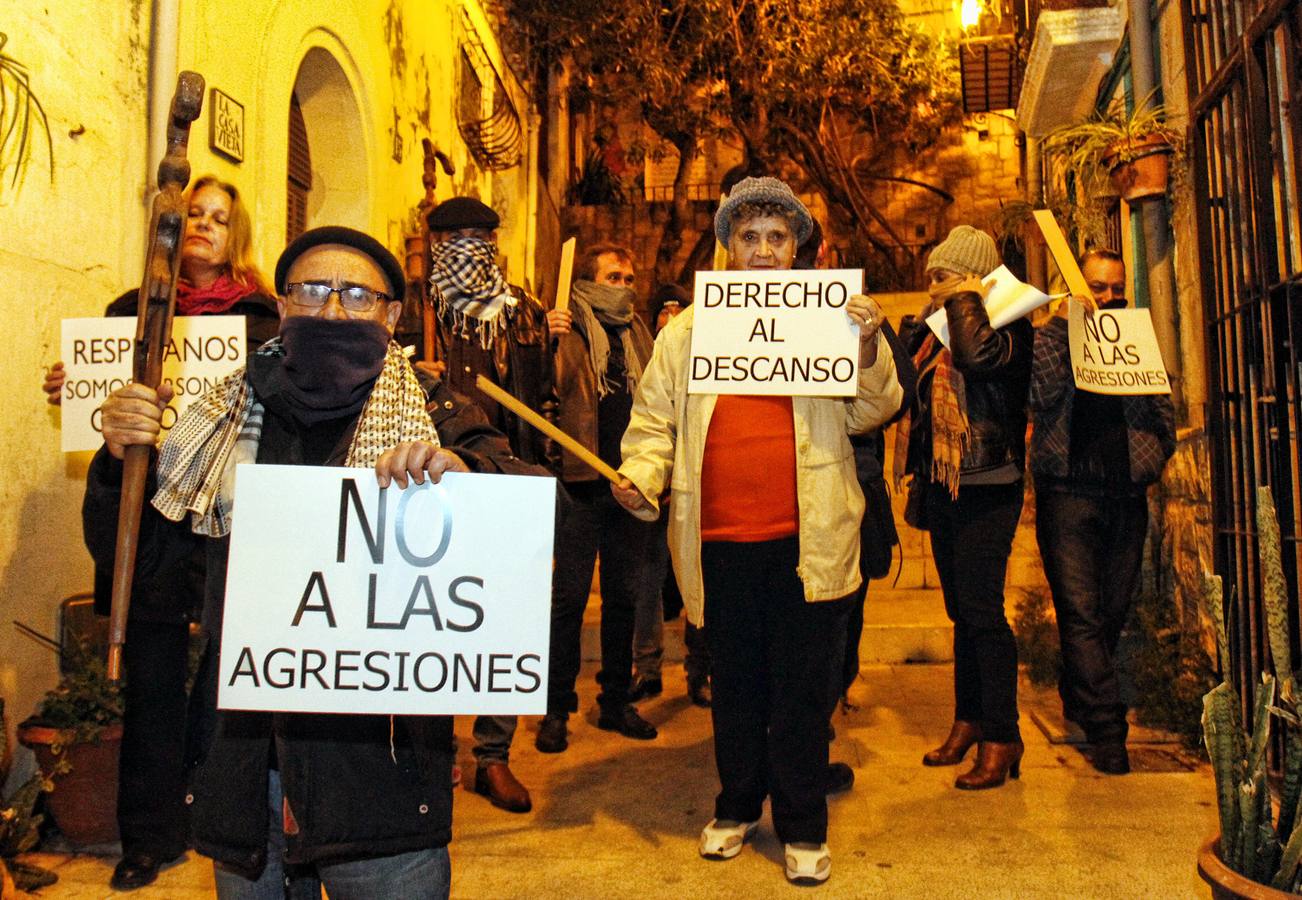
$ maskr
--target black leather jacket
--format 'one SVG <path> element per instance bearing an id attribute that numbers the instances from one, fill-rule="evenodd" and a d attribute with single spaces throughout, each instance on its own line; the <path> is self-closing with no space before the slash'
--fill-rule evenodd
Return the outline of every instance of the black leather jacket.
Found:
<path id="1" fill-rule="evenodd" d="M 1028 392 L 1033 346 L 1033 328 L 1025 317 L 998 330 L 991 327 L 980 296 L 970 291 L 951 295 L 945 302 L 949 324 L 953 364 L 964 377 L 967 412 L 972 438 L 961 463 L 961 476 L 992 471 L 1011 463 L 1022 473 L 1025 467 Z M 932 453 L 930 409 L 934 368 L 920 376 L 912 418 L 906 471 L 923 480 L 930 480 Z M 912 355 L 918 352 L 930 330 L 923 321 L 911 316 L 902 323 L 901 336 Z"/>

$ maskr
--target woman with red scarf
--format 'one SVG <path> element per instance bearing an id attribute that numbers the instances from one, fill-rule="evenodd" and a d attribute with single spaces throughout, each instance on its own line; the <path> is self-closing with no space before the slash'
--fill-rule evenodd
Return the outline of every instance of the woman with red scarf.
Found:
<path id="1" fill-rule="evenodd" d="M 129 890 L 153 883 L 161 866 L 181 856 L 187 850 L 189 826 L 185 795 L 184 753 L 186 744 L 189 623 L 202 598 L 204 571 L 201 550 L 198 560 L 133 588 L 125 647 L 124 728 L 120 759 L 117 815 L 124 853 L 109 882 L 114 889 Z M 191 187 L 176 299 L 176 315 L 244 315 L 250 352 L 277 334 L 280 319 L 265 278 L 252 261 L 251 222 L 236 187 L 206 175 Z M 42 386 L 50 403 L 58 406 L 65 377 L 63 363 L 54 363 Z M 138 312 L 138 290 L 132 289 L 113 301 L 105 311 L 107 316 L 132 316 Z M 95 570 L 96 610 L 107 615 L 111 588 L 111 570 Z"/>

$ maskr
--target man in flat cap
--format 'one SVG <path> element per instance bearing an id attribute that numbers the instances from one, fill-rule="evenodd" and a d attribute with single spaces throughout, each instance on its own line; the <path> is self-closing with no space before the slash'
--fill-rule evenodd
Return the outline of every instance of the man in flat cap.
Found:
<path id="1" fill-rule="evenodd" d="M 490 207 L 471 197 L 454 197 L 434 207 L 427 219 L 431 237 L 431 296 L 436 308 L 436 352 L 440 365 L 421 365 L 425 371 L 440 375 L 451 392 L 470 397 L 488 416 L 491 424 L 508 438 L 514 454 L 526 463 L 558 469 L 559 457 L 553 443 L 477 388 L 475 379 L 481 374 L 554 422 L 558 408 L 547 316 L 541 304 L 521 287 L 508 284 L 497 262 L 496 232 L 501 219 Z M 473 730 L 476 771 L 473 788 L 501 809 L 521 813 L 531 810 L 530 794 L 509 769 L 509 752 L 518 723 L 517 716 L 483 715 L 476 717 Z"/>
<path id="2" fill-rule="evenodd" d="M 447 717 L 268 713 L 217 710 L 216 668 L 224 603 L 235 463 L 374 467 L 380 484 L 438 481 L 444 471 L 467 471 L 462 459 L 440 447 L 418 378 L 391 337 L 406 286 L 400 265 L 377 241 L 350 228 L 330 227 L 306 231 L 283 252 L 274 274 L 281 320 L 280 333 L 184 413 L 160 448 L 140 531 L 136 576 L 148 578 L 201 546 L 208 557 L 203 624 L 206 646 L 193 701 L 202 711 L 190 797 L 195 848 L 215 862 L 219 898 L 280 897 L 287 865 L 312 866 L 330 896 L 448 897 L 449 888 L 451 719 Z M 97 563 L 112 565 L 123 454 L 129 445 L 155 446 L 171 388 L 130 384 L 114 392 L 101 408 L 105 444 L 92 463 L 83 515 L 88 545 Z M 293 522 L 286 522 L 285 541 L 293 541 Z"/>

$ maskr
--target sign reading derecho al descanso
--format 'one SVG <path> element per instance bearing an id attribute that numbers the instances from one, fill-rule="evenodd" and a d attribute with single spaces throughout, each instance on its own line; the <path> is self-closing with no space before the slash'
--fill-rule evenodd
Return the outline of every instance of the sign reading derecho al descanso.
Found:
<path id="1" fill-rule="evenodd" d="M 220 655 L 218 706 L 225 709 L 319 713 L 414 714 L 540 714 L 546 711 L 552 557 L 556 487 L 553 478 L 451 473 L 439 483 L 379 489 L 373 469 L 247 465 L 238 466 Z"/>
<path id="2" fill-rule="evenodd" d="M 862 291 L 862 272 L 858 270 L 771 270 L 763 271 L 713 271 L 696 273 L 688 393 L 807 396 L 854 396 L 857 392 L 859 329 L 845 312 L 850 297 Z"/>
<path id="3" fill-rule="evenodd" d="M 131 381 L 137 317 L 119 317 L 63 319 L 60 346 L 66 373 L 61 399 L 61 448 L 64 453 L 98 449 L 103 442 L 100 432 L 99 409 L 109 394 Z M 189 404 L 200 397 L 246 361 L 246 318 L 237 316 L 179 316 L 174 318 L 171 339 L 164 356 L 162 382 L 172 386 L 175 396 L 163 414 L 162 427 L 166 433 Z"/>

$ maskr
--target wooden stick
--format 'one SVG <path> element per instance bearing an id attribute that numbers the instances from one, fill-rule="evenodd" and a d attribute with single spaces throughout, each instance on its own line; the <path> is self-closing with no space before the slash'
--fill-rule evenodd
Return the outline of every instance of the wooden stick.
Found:
<path id="1" fill-rule="evenodd" d="M 562 246 L 557 288 L 554 305 L 557 310 L 566 311 L 569 305 L 576 241 L 575 237 L 566 240 Z"/>
<path id="2" fill-rule="evenodd" d="M 1047 210 L 1034 210 L 1033 215 L 1037 224 L 1042 232 L 1048 247 L 1071 293 L 1086 298 L 1092 298 L 1093 294 L 1090 290 L 1076 259 L 1051 211 Z"/>
<path id="3" fill-rule="evenodd" d="M 548 421 L 524 403 L 480 374 L 476 380 L 476 385 L 481 391 L 501 404 L 533 426 L 555 440 L 594 470 L 613 483 L 618 484 L 623 480 L 618 472 L 586 448 L 571 436 Z"/>

